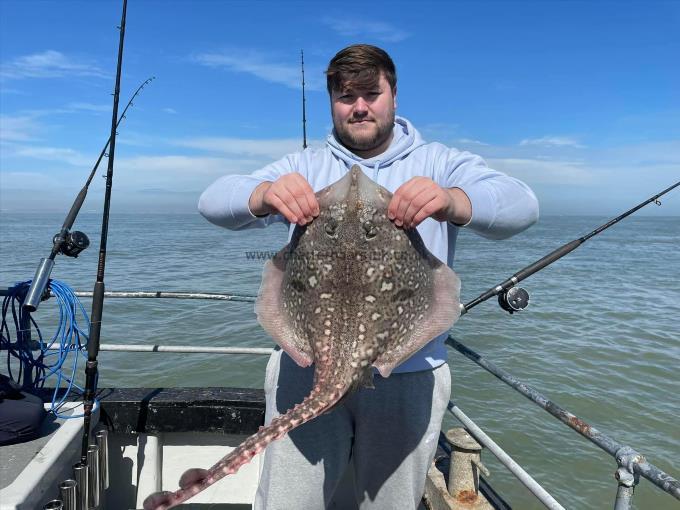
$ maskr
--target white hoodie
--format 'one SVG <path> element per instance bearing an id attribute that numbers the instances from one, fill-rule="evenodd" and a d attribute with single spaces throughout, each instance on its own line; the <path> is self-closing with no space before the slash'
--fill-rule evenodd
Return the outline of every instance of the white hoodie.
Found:
<path id="1" fill-rule="evenodd" d="M 212 223 L 233 230 L 261 227 L 285 220 L 279 214 L 258 219 L 249 211 L 248 203 L 253 190 L 263 181 L 274 181 L 286 173 L 298 172 L 307 179 L 313 190 L 317 191 L 339 180 L 354 164 L 358 164 L 368 176 L 391 192 L 414 176 L 427 176 L 444 188 L 458 187 L 466 193 L 472 205 L 472 218 L 465 227 L 487 238 L 504 239 L 524 230 L 538 220 L 538 202 L 530 188 L 520 181 L 488 167 L 481 157 L 467 152 L 461 152 L 438 143 L 426 143 L 412 125 L 404 118 L 396 117 L 393 140 L 386 152 L 369 159 L 363 159 L 351 152 L 338 141 L 334 132 L 329 135 L 323 148 L 306 150 L 291 154 L 249 175 L 228 175 L 220 178 L 207 188 L 200 197 L 198 208 L 201 214 Z M 456 240 L 459 226 L 429 218 L 416 227 L 428 249 L 438 258 L 453 267 Z M 434 368 L 446 362 L 447 354 L 444 344 L 447 334 L 441 334 L 393 371 L 409 372 Z M 295 226 L 290 225 L 289 238 Z"/>

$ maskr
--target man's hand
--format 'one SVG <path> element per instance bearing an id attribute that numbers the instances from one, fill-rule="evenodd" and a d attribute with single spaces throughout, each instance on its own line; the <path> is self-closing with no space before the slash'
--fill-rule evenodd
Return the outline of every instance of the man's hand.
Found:
<path id="1" fill-rule="evenodd" d="M 280 213 L 291 223 L 304 225 L 312 221 L 319 213 L 319 204 L 310 185 L 302 175 L 296 172 L 283 175 L 274 182 L 263 182 L 255 188 L 249 200 L 249 207 L 252 213 L 257 216 Z"/>
<path id="2" fill-rule="evenodd" d="M 418 176 L 410 179 L 396 190 L 388 207 L 388 218 L 394 221 L 396 225 L 406 228 L 414 228 L 427 218 L 431 217 L 438 221 L 448 221 L 461 225 L 468 223 L 471 218 L 471 204 L 467 195 L 460 188 L 443 188 L 427 177 Z"/>

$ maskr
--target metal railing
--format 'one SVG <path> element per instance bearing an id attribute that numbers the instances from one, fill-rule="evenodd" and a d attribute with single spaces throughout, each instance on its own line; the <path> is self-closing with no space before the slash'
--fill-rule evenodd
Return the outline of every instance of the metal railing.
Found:
<path id="1" fill-rule="evenodd" d="M 104 297 L 113 298 L 158 298 L 181 299 L 193 299 L 214 300 L 227 301 L 252 302 L 256 302 L 256 296 L 232 294 L 206 293 L 188 292 L 137 291 L 104 291 Z M 94 292 L 80 291 L 73 293 L 78 297 L 92 297 Z"/>
<path id="2" fill-rule="evenodd" d="M 618 486 L 615 504 L 615 510 L 625 510 L 631 508 L 634 489 L 641 475 L 659 488 L 680 501 L 680 482 L 649 462 L 639 453 L 631 447 L 618 442 L 552 401 L 533 388 L 450 336 L 446 343 L 469 359 L 548 412 L 556 418 L 592 442 L 604 451 L 615 458 L 618 468 L 615 473 L 615 478 L 618 482 Z M 476 436 L 471 433 L 482 445 L 487 446 L 484 438 Z M 457 418 L 460 413 L 454 413 L 450 403 L 449 408 Z M 527 486 L 534 494 L 538 496 L 531 488 Z"/>
<path id="3" fill-rule="evenodd" d="M 225 347 L 214 347 L 206 346 L 202 347 L 190 346 L 177 346 L 153 344 L 100 344 L 100 351 L 123 352 L 155 352 L 178 353 L 224 354 L 244 354 L 269 355 L 273 352 L 272 348 Z M 59 346 L 48 347 L 48 350 L 60 350 Z"/>
<path id="4" fill-rule="evenodd" d="M 649 462 L 633 448 L 618 442 L 552 401 L 530 386 L 450 336 L 445 343 L 496 377 L 615 458 L 618 466 L 615 475 L 618 485 L 614 510 L 627 510 L 631 508 L 634 490 L 641 476 L 680 501 L 680 482 Z M 454 403 L 449 400 L 448 409 L 453 416 L 464 425 L 471 435 L 494 455 L 546 508 L 558 510 L 564 508 L 508 454 Z M 150 352 L 269 355 L 273 349 L 269 348 L 179 346 L 167 346 L 155 344 L 102 344 L 99 350 L 125 352 Z M 257 296 L 232 294 L 181 292 L 107 291 L 104 296 L 110 298 L 146 298 L 201 299 L 227 301 L 254 302 Z M 77 297 L 92 297 L 92 292 L 75 292 Z M 33 342 L 31 346 L 36 347 L 38 342 Z"/>
<path id="5" fill-rule="evenodd" d="M 447 408 L 455 418 L 464 425 L 466 429 L 475 440 L 481 445 L 487 448 L 499 461 L 512 474 L 547 508 L 554 510 L 564 510 L 564 507 L 549 493 L 530 475 L 506 452 L 471 419 L 459 408 L 450 400 Z"/>

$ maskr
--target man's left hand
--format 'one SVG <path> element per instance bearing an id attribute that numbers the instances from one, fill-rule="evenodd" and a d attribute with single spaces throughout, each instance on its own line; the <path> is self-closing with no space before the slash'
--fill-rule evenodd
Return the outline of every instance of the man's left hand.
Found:
<path id="1" fill-rule="evenodd" d="M 449 221 L 456 224 L 463 225 L 469 222 L 471 218 L 471 204 L 467 195 L 459 188 L 443 188 L 427 177 L 418 176 L 410 179 L 396 190 L 388 207 L 388 218 L 394 221 L 396 225 L 405 228 L 414 228 L 427 218 L 431 217 L 438 221 Z"/>

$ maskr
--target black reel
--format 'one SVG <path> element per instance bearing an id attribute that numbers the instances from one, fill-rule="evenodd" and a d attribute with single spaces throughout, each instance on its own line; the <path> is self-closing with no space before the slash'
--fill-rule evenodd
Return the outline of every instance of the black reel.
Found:
<path id="1" fill-rule="evenodd" d="M 498 294 L 498 301 L 500 306 L 511 314 L 525 309 L 529 303 L 529 294 L 525 289 L 518 287 L 513 287 Z"/>
<path id="2" fill-rule="evenodd" d="M 89 247 L 90 243 L 89 239 L 86 234 L 80 231 L 74 231 L 72 232 L 67 232 L 64 237 L 64 240 L 61 244 L 59 251 L 63 254 L 70 257 L 77 257 L 84 250 Z M 53 239 L 53 243 L 56 245 L 60 240 L 60 234 L 56 234 Z"/>

